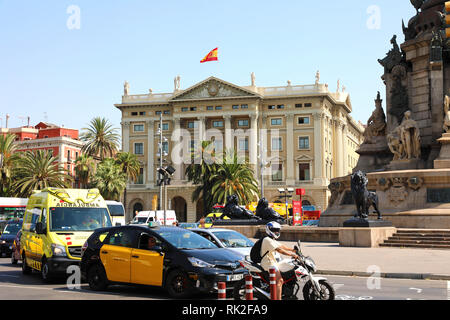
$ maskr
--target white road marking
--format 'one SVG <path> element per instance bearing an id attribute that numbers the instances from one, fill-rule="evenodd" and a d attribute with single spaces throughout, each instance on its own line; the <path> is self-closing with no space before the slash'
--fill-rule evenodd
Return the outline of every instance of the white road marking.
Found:
<path id="1" fill-rule="evenodd" d="M 408 289 L 417 291 L 418 294 L 422 293 L 423 290 L 418 288 L 410 288 Z"/>
<path id="2" fill-rule="evenodd" d="M 48 288 L 36 287 L 24 286 L 6 285 L 0 285 L 0 287 L 13 288 L 27 289 L 46 290 L 54 290 L 61 289 L 65 291 L 63 292 L 80 293 L 86 292 L 87 291 L 79 290 L 80 291 L 66 289 L 62 288 Z"/>

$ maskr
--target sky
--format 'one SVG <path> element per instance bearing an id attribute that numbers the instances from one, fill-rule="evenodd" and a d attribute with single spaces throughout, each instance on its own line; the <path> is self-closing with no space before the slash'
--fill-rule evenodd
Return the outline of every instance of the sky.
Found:
<path id="1" fill-rule="evenodd" d="M 32 125 L 46 121 L 69 128 L 81 129 L 86 127 L 91 119 L 98 116 L 107 118 L 115 127 L 120 128 L 121 112 L 113 105 L 121 102 L 124 80 L 130 82 L 130 94 L 147 94 L 151 87 L 154 93 L 173 91 L 174 76 L 181 75 L 181 89 L 188 88 L 212 75 L 240 86 L 250 85 L 250 73 L 255 72 L 257 86 L 284 86 L 289 79 L 295 85 L 314 84 L 317 69 L 321 74 L 320 82 L 329 84 L 330 91 L 335 91 L 338 79 L 350 94 L 353 108 L 352 117 L 365 123 L 374 109 L 374 100 L 378 91 L 385 97 L 385 87 L 381 79 L 383 68 L 376 60 L 383 58 L 391 48 L 390 39 L 397 33 L 399 44 L 403 42 L 402 19 L 406 22 L 416 13 L 409 0 L 324 0 L 320 1 L 292 0 L 231 0 L 223 1 L 201 0 L 70 0 L 0 0 L 0 126 L 4 127 L 6 113 L 10 115 L 9 127 L 25 126 L 29 115 Z M 219 47 L 219 61 L 200 64 L 200 60 L 211 50 Z"/>

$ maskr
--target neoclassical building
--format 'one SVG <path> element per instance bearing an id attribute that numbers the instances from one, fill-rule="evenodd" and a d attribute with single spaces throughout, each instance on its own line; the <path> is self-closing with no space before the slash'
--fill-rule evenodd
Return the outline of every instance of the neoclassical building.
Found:
<path id="1" fill-rule="evenodd" d="M 286 86 L 272 87 L 259 87 L 255 85 L 255 78 L 252 72 L 250 86 L 240 86 L 214 77 L 210 77 L 186 89 L 181 89 L 179 75 L 174 82 L 174 91 L 170 93 L 154 93 L 150 89 L 148 94 L 129 95 L 129 84 L 125 82 L 122 103 L 114 105 L 122 112 L 122 151 L 135 153 L 142 164 L 139 180 L 128 184 L 126 210 L 129 215 L 137 210 L 152 210 L 152 201 L 160 192 L 157 182 L 160 163 L 159 146 L 160 137 L 159 128 L 162 114 L 163 151 L 167 153 L 165 165 L 172 165 L 176 170 L 168 190 L 168 207 L 176 211 L 179 221 L 195 221 L 203 214 L 202 201 L 192 202 L 193 186 L 186 180 L 185 170 L 199 141 L 213 141 L 216 151 L 233 149 L 247 158 L 255 170 L 255 178 L 264 180 L 264 196 L 272 202 L 279 199 L 279 187 L 306 188 L 304 203 L 314 205 L 321 210 L 326 210 L 330 194 L 328 187 L 330 179 L 350 174 L 359 157 L 356 151 L 363 140 L 364 127 L 350 116 L 352 108 L 349 94 L 339 89 L 331 93 L 327 84 L 319 83 L 319 74 L 316 75 L 316 83 L 311 85 L 292 85 L 289 80 Z M 265 165 L 261 167 L 262 159 Z"/>

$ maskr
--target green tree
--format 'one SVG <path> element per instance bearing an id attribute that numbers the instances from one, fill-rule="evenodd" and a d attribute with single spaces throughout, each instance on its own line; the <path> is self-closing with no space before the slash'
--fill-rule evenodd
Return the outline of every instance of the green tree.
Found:
<path id="1" fill-rule="evenodd" d="M 78 178 L 82 188 L 88 188 L 91 179 L 95 173 L 95 162 L 93 158 L 87 154 L 83 154 L 77 158 L 75 164 L 75 168 L 74 168 L 76 176 Z"/>
<path id="2" fill-rule="evenodd" d="M 203 209 L 208 210 L 215 204 L 210 192 L 212 187 L 211 178 L 215 171 L 217 164 L 216 165 L 217 160 L 214 148 L 214 144 L 210 141 L 202 141 L 199 146 L 198 150 L 191 150 L 193 153 L 192 158 L 192 162 L 186 169 L 186 173 L 187 179 L 195 185 L 197 185 L 192 195 L 192 201 L 195 202 L 203 198 Z"/>
<path id="3" fill-rule="evenodd" d="M 108 120 L 104 118 L 96 117 L 90 121 L 88 128 L 83 128 L 79 139 L 85 142 L 82 148 L 82 151 L 93 157 L 95 159 L 103 161 L 107 157 L 113 157 L 119 146 L 120 137 L 117 133 L 117 128 L 113 128 L 112 124 L 109 124 Z"/>
<path id="4" fill-rule="evenodd" d="M 6 135 L 0 135 L 0 196 L 13 196 L 13 191 L 11 185 L 13 180 L 13 176 L 15 164 L 18 158 L 18 154 L 15 153 L 17 149 L 16 145 L 14 143 L 16 136 L 13 134 L 8 134 Z"/>
<path id="5" fill-rule="evenodd" d="M 108 200 L 115 200 L 120 201 L 120 196 L 126 187 L 127 176 L 123 172 L 121 167 L 117 164 L 113 158 L 107 158 L 97 165 L 97 170 L 92 180 L 94 186 L 98 188 L 103 197 Z"/>
<path id="6" fill-rule="evenodd" d="M 126 176 L 127 180 L 136 181 L 139 176 L 141 164 L 136 155 L 128 152 L 121 152 L 117 154 L 115 162 L 119 165 L 122 171 Z M 126 207 L 126 201 L 127 191 L 125 187 L 124 192 L 124 204 Z"/>
<path id="7" fill-rule="evenodd" d="M 235 194 L 237 195 L 240 203 L 246 205 L 255 200 L 259 195 L 258 183 L 255 178 L 253 169 L 250 167 L 245 159 L 239 157 L 234 150 L 226 153 L 222 163 L 217 165 L 217 168 L 210 178 L 211 184 L 212 184 L 211 191 L 212 198 L 215 203 L 225 203 L 227 196 Z"/>
<path id="8" fill-rule="evenodd" d="M 50 151 L 43 150 L 39 150 L 34 152 L 30 151 L 23 152 L 17 161 L 17 165 L 15 169 L 15 175 L 18 177 L 13 186 L 17 195 L 24 197 L 29 197 L 32 193 L 33 190 L 42 190 L 48 187 L 63 188 L 68 188 L 73 184 L 73 179 L 58 163 L 58 157 L 54 157 Z"/>

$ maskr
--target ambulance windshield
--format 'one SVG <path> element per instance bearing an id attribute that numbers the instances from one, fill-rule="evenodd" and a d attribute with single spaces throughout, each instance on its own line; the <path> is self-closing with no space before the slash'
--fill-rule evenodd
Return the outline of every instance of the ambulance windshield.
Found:
<path id="1" fill-rule="evenodd" d="M 93 208 L 71 207 L 57 207 L 55 208 L 51 208 L 49 218 L 50 231 L 92 231 L 99 228 L 112 226 L 108 212 L 106 208 Z"/>

